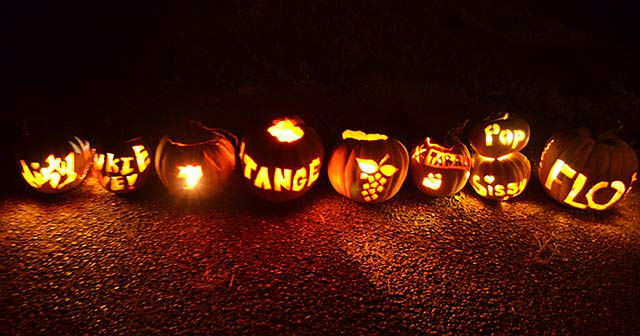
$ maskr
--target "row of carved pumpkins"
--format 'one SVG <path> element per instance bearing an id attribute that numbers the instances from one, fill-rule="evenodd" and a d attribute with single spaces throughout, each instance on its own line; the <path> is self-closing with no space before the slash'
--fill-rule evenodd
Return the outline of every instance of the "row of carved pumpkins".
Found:
<path id="1" fill-rule="evenodd" d="M 484 120 L 470 130 L 469 139 L 475 154 L 471 154 L 465 145 L 452 136 L 439 143 L 427 137 L 412 149 L 411 156 L 400 141 L 386 135 L 347 130 L 342 133 L 342 139 L 330 155 L 327 170 L 330 183 L 337 192 L 353 200 L 366 203 L 377 203 L 390 199 L 399 191 L 407 175 L 424 194 L 436 197 L 452 195 L 460 191 L 468 181 L 476 192 L 483 197 L 502 201 L 519 195 L 525 188 L 530 178 L 531 166 L 528 158 L 519 152 L 528 143 L 530 130 L 526 120 L 512 114 L 503 114 Z M 235 137 L 227 131 L 198 125 L 198 131 L 205 136 L 187 143 L 164 136 L 155 150 L 155 169 L 161 182 L 172 194 L 182 197 L 207 197 L 220 193 L 230 181 L 239 158 L 242 175 L 256 195 L 268 201 L 283 202 L 298 198 L 309 190 L 318 179 L 323 162 L 324 150 L 319 135 L 299 119 L 280 119 L 259 132 L 242 139 L 236 158 Z M 607 209 L 628 193 L 637 176 L 638 163 L 634 149 L 612 134 L 603 134 L 595 140 L 585 128 L 557 133 L 549 139 L 541 156 L 538 177 L 546 192 L 558 201 L 571 206 L 599 210 Z M 151 171 L 152 159 L 148 147 L 140 137 L 108 148 L 92 148 L 87 141 L 76 137 L 67 142 L 70 147 L 42 155 L 18 158 L 22 176 L 29 185 L 44 193 L 57 193 L 74 187 L 80 183 L 90 169 L 104 188 L 115 193 L 129 192 L 140 188 Z"/>

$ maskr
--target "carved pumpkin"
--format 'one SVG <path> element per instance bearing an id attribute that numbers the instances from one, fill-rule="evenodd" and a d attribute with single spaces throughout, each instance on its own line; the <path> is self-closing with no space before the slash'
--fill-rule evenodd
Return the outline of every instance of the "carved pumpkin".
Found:
<path id="1" fill-rule="evenodd" d="M 96 149 L 93 158 L 92 170 L 100 185 L 107 190 L 116 193 L 127 193 L 138 189 L 141 187 L 152 170 L 150 150 L 141 137 L 132 139 L 118 143 L 111 143 Z"/>
<path id="2" fill-rule="evenodd" d="M 427 137 L 418 145 L 413 149 L 410 164 L 410 175 L 413 182 L 420 191 L 429 196 L 439 197 L 453 195 L 462 189 L 465 185 L 470 175 L 471 163 L 471 156 L 466 146 L 459 141 L 452 139 L 444 146 L 435 142 L 431 139 Z"/>
<path id="3" fill-rule="evenodd" d="M 612 206 L 631 190 L 633 182 L 637 179 L 638 163 L 636 153 L 627 143 L 610 133 L 606 133 L 594 139 L 588 130 L 581 128 L 557 133 L 549 139 L 541 156 L 538 172 L 539 179 L 546 192 L 554 199 L 564 204 L 581 209 L 606 210 Z"/>
<path id="4" fill-rule="evenodd" d="M 333 151 L 328 164 L 328 176 L 331 184 L 337 192 L 355 201 L 366 203 L 377 203 L 390 199 L 399 191 L 408 173 L 409 156 L 405 147 L 400 141 L 382 134 L 369 134 L 359 131 L 346 130 L 342 134 L 342 140 Z"/>
<path id="5" fill-rule="evenodd" d="M 292 200 L 305 194 L 315 183 L 319 177 L 324 155 L 324 151 L 320 137 L 313 129 L 307 126 L 300 120 L 284 118 L 285 119 L 274 120 L 271 125 L 247 136 L 242 141 L 240 147 L 240 158 L 243 176 L 253 193 L 262 199 L 273 202 L 283 202 Z"/>
<path id="6" fill-rule="evenodd" d="M 21 148 L 24 154 L 18 158 L 19 169 L 24 180 L 33 188 L 43 193 L 52 194 L 72 189 L 81 183 L 87 174 L 91 161 L 91 148 L 89 142 L 76 136 L 71 138 L 60 140 L 47 141 L 45 145 L 38 143 L 34 143 L 28 148 Z M 44 148 L 37 148 L 42 145 Z"/>
<path id="7" fill-rule="evenodd" d="M 156 149 L 155 160 L 155 166 L 158 177 L 165 187 L 173 194 L 180 197 L 193 198 L 201 198 L 213 196 L 220 193 L 231 180 L 235 167 L 235 149 L 228 137 L 231 134 L 224 130 L 208 128 L 201 125 L 183 139 L 175 139 L 166 135 L 160 140 Z"/>
<path id="8" fill-rule="evenodd" d="M 530 136 L 530 130 L 528 122 L 520 116 L 510 113 L 504 113 L 497 116 L 493 116 L 486 119 L 472 128 L 469 133 L 469 142 L 474 151 L 486 157 L 498 158 L 504 155 L 522 150 L 528 143 Z"/>
<path id="9" fill-rule="evenodd" d="M 496 158 L 498 159 L 485 157 L 477 153 L 473 155 L 471 172 L 470 183 L 474 190 L 480 195 L 489 199 L 503 201 L 514 197 L 520 194 L 525 188 L 530 178 L 531 166 L 527 157 L 519 152 L 515 152 Z"/>

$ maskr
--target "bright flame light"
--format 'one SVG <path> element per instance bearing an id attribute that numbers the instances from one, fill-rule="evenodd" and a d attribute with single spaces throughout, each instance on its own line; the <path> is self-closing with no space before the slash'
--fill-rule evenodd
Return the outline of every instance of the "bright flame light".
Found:
<path id="1" fill-rule="evenodd" d="M 179 172 L 177 177 L 185 179 L 185 183 L 184 190 L 193 190 L 196 186 L 200 180 L 203 175 L 201 166 L 196 166 L 189 165 L 185 166 L 178 166 Z"/>
<path id="2" fill-rule="evenodd" d="M 267 129 L 270 134 L 275 137 L 281 142 L 293 142 L 299 140 L 304 135 L 304 131 L 299 127 L 294 124 L 290 119 L 286 119 L 279 121 L 275 124 Z"/>

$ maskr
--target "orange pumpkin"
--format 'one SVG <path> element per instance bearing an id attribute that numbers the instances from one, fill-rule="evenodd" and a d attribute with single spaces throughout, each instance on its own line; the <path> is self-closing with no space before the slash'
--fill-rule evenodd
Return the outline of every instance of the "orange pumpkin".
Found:
<path id="1" fill-rule="evenodd" d="M 79 137 L 52 136 L 52 138 L 42 142 L 34 142 L 30 139 L 26 141 L 22 148 L 18 160 L 19 169 L 24 180 L 28 185 L 42 193 L 53 194 L 69 190 L 79 185 L 85 177 L 91 164 L 91 148 L 89 142 Z"/>
<path id="2" fill-rule="evenodd" d="M 155 166 L 158 177 L 164 186 L 173 194 L 180 197 L 193 198 L 202 198 L 217 195 L 224 189 L 231 180 L 235 167 L 235 147 L 229 139 L 230 133 L 224 130 L 208 128 L 200 125 L 193 128 L 191 133 L 181 138 L 166 135 L 160 140 L 156 149 L 155 160 Z"/>
<path id="3" fill-rule="evenodd" d="M 118 193 L 127 193 L 139 189 L 145 182 L 153 168 L 151 165 L 151 157 L 149 148 L 141 137 L 138 137 L 118 143 L 112 142 L 102 146 L 97 147 L 94 153 L 92 169 L 94 175 L 102 187 L 111 192 Z"/>
<path id="4" fill-rule="evenodd" d="M 586 128 L 557 132 L 549 139 L 541 156 L 538 172 L 540 182 L 547 193 L 556 200 L 566 205 L 582 209 L 603 210 L 608 209 L 620 200 L 631 189 L 633 182 L 637 179 L 638 161 L 635 151 L 625 142 L 611 133 L 604 133 L 595 140 Z"/>
<path id="5" fill-rule="evenodd" d="M 527 145 L 530 137 L 530 130 L 528 122 L 518 115 L 511 113 L 501 113 L 501 114 L 489 117 L 473 127 L 469 133 L 469 142 L 474 151 L 485 157 L 497 158 L 507 154 L 520 151 Z"/>
<path id="6" fill-rule="evenodd" d="M 390 199 L 399 191 L 408 173 L 409 161 L 409 156 L 405 147 L 399 140 L 380 134 L 369 134 L 359 131 L 346 130 L 342 134 L 342 140 L 332 152 L 328 165 L 328 176 L 332 185 L 337 192 L 355 201 L 366 203 L 378 203 Z"/>
<path id="7" fill-rule="evenodd" d="M 437 197 L 453 195 L 462 189 L 466 184 L 470 174 L 471 164 L 471 156 L 466 146 L 459 141 L 453 139 L 449 139 L 444 146 L 427 137 L 413 149 L 410 165 L 410 176 L 414 184 L 420 191 L 429 196 Z"/>
<path id="8" fill-rule="evenodd" d="M 472 163 L 470 183 L 474 190 L 480 195 L 489 199 L 503 201 L 514 197 L 520 194 L 525 188 L 529 180 L 531 171 L 531 166 L 527 157 L 520 152 L 516 152 L 499 157 L 498 159 L 485 157 L 477 153 L 472 158 Z"/>
<path id="9" fill-rule="evenodd" d="M 243 177 L 253 193 L 262 199 L 272 202 L 283 202 L 295 199 L 303 195 L 315 184 L 319 177 L 324 155 L 324 149 L 320 137 L 311 127 L 306 126 L 302 120 L 290 118 L 272 120 L 272 124 L 248 135 L 242 140 L 239 153 Z"/>

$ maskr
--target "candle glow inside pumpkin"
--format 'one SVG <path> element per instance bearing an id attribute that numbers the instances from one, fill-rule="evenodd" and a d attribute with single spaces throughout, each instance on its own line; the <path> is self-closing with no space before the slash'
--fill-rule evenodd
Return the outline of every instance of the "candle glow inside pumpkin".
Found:
<path id="1" fill-rule="evenodd" d="M 277 138 L 279 142 L 294 142 L 298 140 L 304 136 L 304 132 L 301 128 L 296 125 L 289 119 L 285 119 L 279 121 L 272 126 L 267 129 L 267 130 L 273 137 Z"/>

